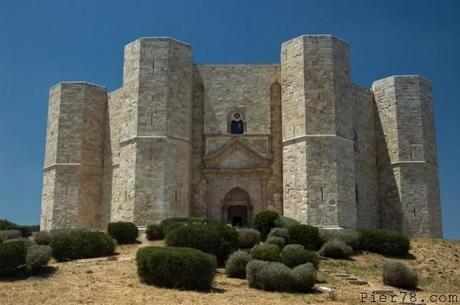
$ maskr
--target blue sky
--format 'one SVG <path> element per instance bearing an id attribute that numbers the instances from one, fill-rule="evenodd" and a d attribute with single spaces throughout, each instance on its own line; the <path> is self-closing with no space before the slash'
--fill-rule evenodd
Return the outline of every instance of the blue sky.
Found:
<path id="1" fill-rule="evenodd" d="M 445 238 L 460 239 L 460 206 L 458 202 L 460 195 L 460 141 L 460 100 L 460 1 L 389 0 L 383 1 L 292 1 L 288 0 L 268 1 L 176 1 L 105 1 L 101 0 L 59 1 L 35 1 L 1 0 L 0 6 L 0 217 L 24 224 L 39 223 L 42 172 L 45 140 L 48 88 L 61 80 L 84 80 L 102 85 L 111 90 L 120 87 L 122 75 L 123 45 L 141 36 L 171 36 L 192 44 L 196 63 L 238 63 L 279 62 L 280 43 L 302 34 L 331 33 L 349 42 L 351 50 L 351 68 L 353 81 L 369 88 L 373 80 L 396 74 L 420 74 L 432 80 L 434 85 L 435 109 Z"/>

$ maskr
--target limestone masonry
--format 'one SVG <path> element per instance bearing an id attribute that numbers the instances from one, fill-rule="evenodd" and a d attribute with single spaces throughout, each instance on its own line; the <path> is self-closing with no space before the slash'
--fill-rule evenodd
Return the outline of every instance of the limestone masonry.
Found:
<path id="1" fill-rule="evenodd" d="M 123 87 L 110 93 L 103 87 L 83 82 L 62 82 L 50 89 L 48 121 L 44 170 L 41 223 L 42 230 L 71 227 L 105 228 L 110 221 L 132 221 L 140 226 L 157 223 L 166 218 L 188 216 L 206 217 L 241 226 L 248 225 L 253 215 L 263 210 L 270 209 L 308 224 L 324 227 L 356 228 L 361 227 L 394 229 L 411 235 L 442 237 L 439 187 L 431 83 L 420 76 L 393 76 L 374 82 L 370 90 L 351 83 L 348 44 L 332 35 L 304 35 L 281 44 L 281 64 L 194 64 L 191 45 L 169 38 L 141 38 L 125 46 Z"/>

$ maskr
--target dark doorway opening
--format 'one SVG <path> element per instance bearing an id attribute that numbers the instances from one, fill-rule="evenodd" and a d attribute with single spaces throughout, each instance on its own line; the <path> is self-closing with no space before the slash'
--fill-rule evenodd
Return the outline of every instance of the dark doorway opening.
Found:
<path id="1" fill-rule="evenodd" d="M 227 223 L 229 223 L 233 225 L 233 226 L 237 226 L 241 227 L 248 226 L 248 215 L 247 206 L 236 205 L 234 206 L 230 206 L 228 207 L 227 216 Z"/>

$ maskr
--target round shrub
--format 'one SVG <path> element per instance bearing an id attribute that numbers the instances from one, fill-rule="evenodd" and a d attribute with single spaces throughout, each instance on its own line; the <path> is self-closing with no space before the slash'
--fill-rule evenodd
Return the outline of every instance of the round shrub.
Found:
<path id="1" fill-rule="evenodd" d="M 416 272 L 412 269 L 400 263 L 390 263 L 384 264 L 383 269 L 383 280 L 384 284 L 399 288 L 411 290 L 415 290 L 417 288 L 418 280 L 418 276 Z"/>
<path id="2" fill-rule="evenodd" d="M 299 265 L 292 269 L 292 271 L 293 275 L 296 280 L 296 286 L 295 291 L 310 291 L 316 282 L 316 270 L 313 264 L 311 263 L 304 263 L 306 264 Z"/>
<path id="3" fill-rule="evenodd" d="M 179 227 L 169 232 L 166 236 L 166 244 L 169 246 L 194 248 L 202 251 L 206 253 L 214 254 L 217 258 L 219 265 L 223 265 L 230 254 L 238 249 L 238 232 L 232 227 L 222 224 L 191 224 Z"/>
<path id="4" fill-rule="evenodd" d="M 407 236 L 397 232 L 388 230 L 378 229 L 361 229 L 357 231 L 360 233 L 360 247 L 364 250 L 372 252 L 379 253 L 384 255 L 397 256 L 402 256 L 407 255 L 410 247 L 410 240 Z"/>
<path id="5" fill-rule="evenodd" d="M 348 245 L 342 241 L 338 240 L 332 240 L 325 243 L 320 250 L 319 254 L 325 257 L 336 258 L 341 258 L 345 259 L 350 257 L 353 253 L 353 249 Z"/>
<path id="6" fill-rule="evenodd" d="M 291 268 L 304 264 L 311 263 L 317 270 L 319 266 L 319 256 L 315 252 L 306 250 L 302 245 L 296 244 L 291 244 L 284 247 L 280 254 L 280 262 Z"/>
<path id="7" fill-rule="evenodd" d="M 47 231 L 38 231 L 40 232 L 35 232 L 33 235 L 33 239 L 36 244 L 41 245 L 49 245 L 51 242 L 51 233 Z"/>
<path id="8" fill-rule="evenodd" d="M 319 233 L 321 241 L 323 244 L 329 241 L 334 240 L 338 240 L 342 241 L 356 250 L 360 248 L 360 235 L 358 231 L 351 229 L 319 229 Z"/>
<path id="9" fill-rule="evenodd" d="M 146 238 L 151 241 L 156 240 L 161 240 L 164 238 L 163 233 L 163 232 L 160 225 L 150 225 L 147 227 L 146 234 Z"/>
<path id="10" fill-rule="evenodd" d="M 136 225 L 134 223 L 130 222 L 112 222 L 110 223 L 109 223 L 107 232 L 114 238 L 117 240 L 118 244 L 128 244 L 135 243 L 138 236 L 138 229 Z"/>
<path id="11" fill-rule="evenodd" d="M 279 237 L 284 239 L 287 244 L 289 240 L 289 237 L 288 230 L 284 228 L 280 228 L 276 227 L 277 228 L 272 228 L 270 232 L 267 237 L 267 238 L 274 237 Z"/>
<path id="12" fill-rule="evenodd" d="M 249 262 L 253 259 L 251 255 L 245 251 L 239 250 L 237 251 L 236 251 L 231 254 L 226 262 L 225 266 L 225 270 L 226 274 L 230 277 L 239 278 L 245 278 L 246 276 L 246 267 Z"/>
<path id="13" fill-rule="evenodd" d="M 26 252 L 26 247 L 24 243 L 19 241 L 14 241 L 16 242 L 12 242 L 4 243 L 0 244 L 0 276 L 7 276 L 16 275 L 21 267 L 25 266 Z"/>
<path id="14" fill-rule="evenodd" d="M 286 229 L 293 225 L 297 225 L 301 224 L 296 220 L 282 215 L 278 215 L 280 216 L 276 219 L 275 223 L 277 227 L 281 227 Z"/>
<path id="15" fill-rule="evenodd" d="M 82 231 L 76 230 L 78 231 L 70 231 L 66 233 L 61 233 L 53 237 L 50 244 L 53 256 L 56 260 L 61 261 L 71 260 L 75 259 L 108 256 L 113 254 L 115 247 L 111 236 L 103 232 Z"/>
<path id="16" fill-rule="evenodd" d="M 268 234 L 272 228 L 276 227 L 276 223 L 274 222 L 278 219 L 279 214 L 273 211 L 267 210 L 256 214 L 253 220 L 253 228 L 259 231 L 261 234 L 262 239 L 265 240 Z"/>
<path id="17" fill-rule="evenodd" d="M 136 257 L 138 274 L 143 282 L 161 287 L 197 290 L 208 290 L 211 288 L 217 266 L 215 257 L 195 249 L 187 248 L 163 247 L 145 247 L 138 250 Z"/>
<path id="18" fill-rule="evenodd" d="M 247 249 L 251 248 L 257 244 L 260 243 L 261 237 L 261 235 L 259 231 L 252 229 L 247 229 L 243 228 L 245 229 L 237 229 L 239 236 L 238 242 L 240 250 L 241 249 Z"/>
<path id="19" fill-rule="evenodd" d="M 270 291 L 289 292 L 309 291 L 314 285 L 316 280 L 316 271 L 313 265 L 309 263 L 298 266 L 296 268 L 292 269 L 283 264 L 275 262 L 265 262 L 257 260 L 253 260 L 248 263 L 246 272 L 247 274 L 248 283 L 249 287 Z"/>
<path id="20" fill-rule="evenodd" d="M 14 229 L 9 229 L 11 230 L 1 230 L 0 233 L 0 242 L 11 239 L 16 239 L 22 237 L 22 233 L 18 230 Z"/>
<path id="21" fill-rule="evenodd" d="M 290 243 L 303 245 L 305 249 L 310 250 L 314 250 L 318 249 L 321 244 L 318 228 L 308 225 L 300 224 L 302 225 L 293 225 L 288 228 L 288 232 L 290 240 Z"/>
<path id="22" fill-rule="evenodd" d="M 281 249 L 285 246 L 286 242 L 286 240 L 284 238 L 275 236 L 270 236 L 272 237 L 268 237 L 266 241 L 267 244 L 271 244 L 276 245 Z"/>
<path id="23" fill-rule="evenodd" d="M 26 263 L 28 271 L 34 274 L 38 272 L 42 268 L 47 265 L 50 259 L 51 259 L 52 251 L 51 247 L 44 245 L 31 245 L 27 250 L 26 259 Z"/>
<path id="24" fill-rule="evenodd" d="M 280 249 L 277 245 L 271 244 L 259 244 L 261 245 L 257 245 L 250 250 L 250 253 L 254 259 L 265 261 L 278 261 L 279 259 Z"/>
<path id="25" fill-rule="evenodd" d="M 15 242 L 22 243 L 26 249 L 34 244 L 33 243 L 33 242 L 27 238 L 21 237 L 19 238 L 10 239 L 5 241 L 4 242 L 4 243 L 8 243 L 12 242 L 17 243 Z"/>

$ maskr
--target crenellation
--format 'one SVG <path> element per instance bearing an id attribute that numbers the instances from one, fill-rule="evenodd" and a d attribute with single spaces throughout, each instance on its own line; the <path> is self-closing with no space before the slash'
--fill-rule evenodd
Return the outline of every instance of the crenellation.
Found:
<path id="1" fill-rule="evenodd" d="M 167 37 L 150 37 L 140 38 L 124 46 L 123 87 L 109 93 L 103 87 L 83 82 L 64 82 L 50 88 L 43 184 L 41 225 L 43 229 L 75 227 L 104 228 L 112 221 L 131 221 L 141 226 L 157 223 L 169 217 L 203 217 L 238 226 L 248 226 L 256 213 L 269 208 L 301 222 L 317 226 L 348 228 L 364 227 L 393 229 L 413 235 L 440 237 L 442 233 L 434 116 L 430 81 L 418 76 L 393 76 L 374 82 L 372 89 L 363 88 L 351 82 L 348 43 L 332 35 L 303 35 L 282 43 L 280 64 L 194 64 L 192 45 Z"/>

